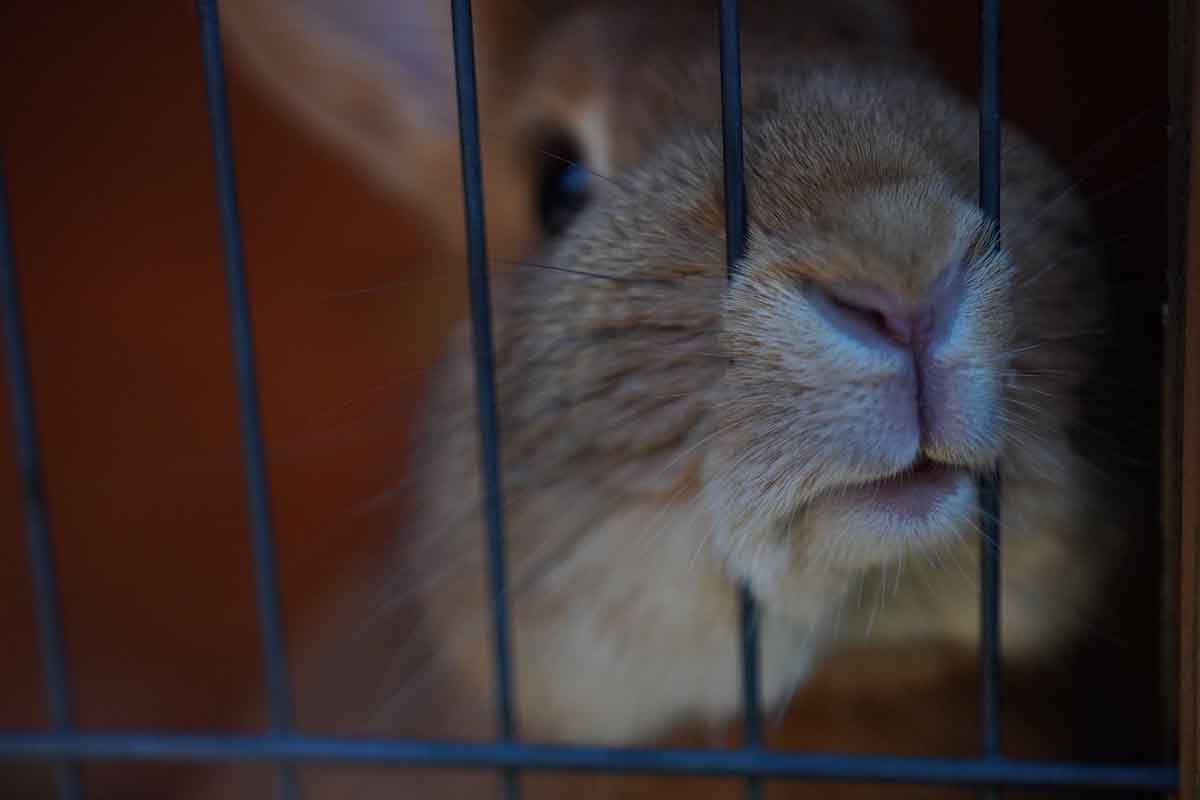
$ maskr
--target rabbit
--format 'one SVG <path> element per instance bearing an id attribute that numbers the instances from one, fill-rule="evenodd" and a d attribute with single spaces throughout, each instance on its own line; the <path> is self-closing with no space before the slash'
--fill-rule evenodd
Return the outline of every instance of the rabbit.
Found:
<path id="1" fill-rule="evenodd" d="M 1020 130 L 1005 126 L 1001 226 L 978 209 L 978 115 L 971 101 L 950 90 L 910 45 L 906 18 L 888 2 L 745 2 L 742 57 L 748 236 L 747 252 L 727 277 L 716 15 L 711 2 L 474 3 L 489 251 L 493 257 L 495 354 L 516 712 L 521 739 L 609 745 L 651 743 L 680 726 L 733 720 L 741 707 L 737 587 L 748 586 L 759 606 L 763 704 L 778 710 L 839 647 L 969 652 L 978 646 L 979 477 L 1002 476 L 1002 646 L 1006 665 L 1041 664 L 1072 645 L 1097 616 L 1104 585 L 1127 550 L 1128 510 L 1142 503 L 1137 486 L 1096 469 L 1078 429 L 1091 410 L 1085 389 L 1106 356 L 1093 332 L 1106 326 L 1112 299 L 1100 271 L 1093 224 L 1062 169 Z M 467 327 L 462 328 L 433 376 L 416 443 L 415 513 L 391 554 L 347 579 L 343 605 L 331 610 L 323 634 L 295 651 L 304 731 L 488 740 L 494 733 L 495 697 L 475 379 Z M 431 0 L 228 0 L 222 23 L 236 65 L 306 128 L 424 216 L 426 235 L 447 253 L 438 268 L 462 270 L 464 233 L 448 4 Z M 498 790 L 494 775 L 339 767 L 305 770 L 306 797 L 476 797 Z M 265 797 L 273 773 L 230 770 L 209 777 L 188 797 Z"/>

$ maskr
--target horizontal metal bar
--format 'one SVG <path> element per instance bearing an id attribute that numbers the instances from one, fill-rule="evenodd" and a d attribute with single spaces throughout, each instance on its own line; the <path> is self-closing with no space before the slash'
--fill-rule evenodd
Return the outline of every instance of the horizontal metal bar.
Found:
<path id="1" fill-rule="evenodd" d="M 466 743 L 306 736 L 157 734 L 136 732 L 79 733 L 56 734 L 39 731 L 11 731 L 0 734 L 0 761 L 36 761 L 70 759 L 249 762 L 264 761 L 312 761 L 402 766 L 629 772 L 724 777 L 753 775 L 766 778 L 836 780 L 917 784 L 944 784 L 1133 789 L 1168 792 L 1178 788 L 1178 770 L 1172 766 L 1024 761 L 1001 758 L 983 759 L 918 758 L 897 756 L 734 749 L 614 748 L 508 743 Z"/>

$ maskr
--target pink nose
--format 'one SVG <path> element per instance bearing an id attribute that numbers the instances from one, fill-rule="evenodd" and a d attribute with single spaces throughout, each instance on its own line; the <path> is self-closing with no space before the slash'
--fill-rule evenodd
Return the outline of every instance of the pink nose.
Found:
<path id="1" fill-rule="evenodd" d="M 897 345 L 920 352 L 924 350 L 946 334 L 959 305 L 963 289 L 958 268 L 953 266 L 943 272 L 920 300 L 905 298 L 873 286 L 861 285 L 830 285 L 812 295 L 813 303 L 842 333 L 869 345 Z"/>
<path id="2" fill-rule="evenodd" d="M 912 369 L 879 386 L 884 413 L 890 414 L 894 427 L 907 425 L 906 420 L 915 420 L 923 441 L 934 443 L 964 438 L 969 420 L 964 378 L 936 352 L 939 344 L 946 342 L 955 319 L 959 316 L 965 292 L 963 276 L 956 265 L 945 270 L 920 298 L 907 297 L 872 286 L 858 285 L 834 285 L 812 290 L 805 296 L 838 334 L 871 349 L 910 354 Z M 868 369 L 869 360 L 863 362 L 863 369 Z"/>

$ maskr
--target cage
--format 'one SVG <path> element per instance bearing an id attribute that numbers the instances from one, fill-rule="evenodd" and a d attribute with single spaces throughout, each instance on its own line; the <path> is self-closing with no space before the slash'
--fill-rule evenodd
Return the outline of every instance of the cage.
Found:
<path id="1" fill-rule="evenodd" d="M 78 344 L 85 331 L 81 323 L 74 338 L 48 336 L 52 310 L 73 292 L 57 286 L 54 291 L 49 277 L 23 266 L 25 213 L 21 210 L 32 183 L 43 180 L 47 169 L 27 146 L 30 139 L 15 123 L 5 142 L 6 170 L 18 176 L 12 182 L 17 187 L 5 198 L 13 221 L 8 231 L 14 243 L 6 252 L 5 317 L 8 349 L 6 355 L 11 390 L 10 410 L 16 420 L 13 450 L 19 454 L 13 486 L 23 486 L 23 512 L 30 545 L 28 561 L 33 566 L 27 572 L 19 541 L 10 542 L 13 552 L 6 561 L 20 565 L 8 583 L 37 598 L 38 639 L 43 657 L 40 676 L 11 676 L 13 694 L 28 700 L 42 680 L 47 685 L 47 732 L 34 730 L 27 722 L 16 725 L 0 739 L 0 754 L 8 761 L 54 763 L 58 792 L 65 797 L 82 796 L 83 775 L 88 774 L 88 783 L 104 784 L 105 773 L 130 774 L 125 761 L 284 760 L 288 765 L 308 759 L 386 762 L 395 765 L 453 765 L 506 770 L 516 788 L 518 771 L 597 770 L 622 772 L 624 770 L 745 778 L 748 792 L 761 792 L 763 779 L 875 781 L 900 784 L 954 783 L 968 786 L 1083 786 L 1128 791 L 1136 789 L 1171 791 L 1178 786 L 1185 796 L 1194 774 L 1194 524 L 1195 513 L 1195 425 L 1191 418 L 1195 404 L 1187 401 L 1194 393 L 1195 372 L 1187 358 L 1196 322 L 1184 313 L 1195 284 L 1186 279 L 1191 269 L 1188 244 L 1188 176 L 1190 142 L 1191 28 L 1193 24 L 1191 4 L 1177 3 L 1170 10 L 1170 166 L 1165 171 L 1170 213 L 1164 229 L 1151 232 L 1151 253 L 1154 247 L 1166 243 L 1166 270 L 1147 279 L 1156 282 L 1166 275 L 1162 466 L 1164 584 L 1167 589 L 1159 619 L 1153 621 L 1182 633 L 1174 650 L 1169 636 L 1160 663 L 1163 688 L 1179 683 L 1179 719 L 1172 719 L 1171 693 L 1166 691 L 1165 728 L 1178 728 L 1179 767 L 1128 763 L 1105 765 L 999 758 L 998 662 L 994 650 L 984 653 L 985 686 L 982 699 L 982 755 L 977 758 L 925 758 L 852 754 L 787 748 L 763 748 L 759 733 L 762 718 L 755 699 L 754 636 L 747 636 L 742 643 L 747 677 L 745 747 L 714 749 L 696 747 L 650 748 L 550 747 L 508 739 L 512 731 L 508 713 L 501 712 L 500 743 L 482 745 L 373 740 L 370 743 L 298 734 L 290 732 L 287 682 L 283 675 L 284 647 L 274 551 L 278 544 L 272 541 L 271 506 L 268 494 L 265 447 L 270 447 L 271 437 L 264 437 L 258 407 L 254 345 L 250 339 L 249 314 L 251 312 L 242 269 L 243 256 L 230 140 L 230 123 L 225 109 L 225 86 L 215 4 L 201 3 L 195 19 L 159 23 L 163 30 L 185 21 L 198 27 L 203 50 L 205 90 L 214 140 L 223 254 L 229 272 L 234 327 L 231 335 L 237 368 L 241 437 L 245 452 L 250 491 L 244 508 L 237 508 L 237 502 L 213 510 L 212 523 L 239 528 L 228 515 L 232 509 L 248 511 L 251 519 L 249 541 L 254 575 L 246 575 L 247 559 L 240 558 L 243 596 L 254 585 L 259 614 L 257 627 L 251 618 L 235 624 L 243 649 L 260 627 L 264 636 L 268 684 L 271 687 L 271 732 L 265 736 L 224 737 L 208 733 L 127 732 L 149 726 L 141 721 L 155 716 L 135 707 L 89 714 L 109 721 L 110 725 L 81 725 L 71 711 L 72 695 L 84 691 L 94 696 L 93 708 L 104 708 L 106 682 L 111 684 L 124 665 L 125 654 L 134 633 L 113 633 L 117 613 L 126 619 L 153 606 L 153 594 L 170 595 L 180 567 L 187 567 L 190 558 L 198 563 L 215 557 L 204 553 L 203 541 L 193 549 L 169 554 L 162 542 L 139 541 L 140 546 L 158 548 L 158 555 L 175 561 L 175 570 L 150 568 L 153 556 L 101 577 L 88 575 L 87 556 L 73 556 L 70 550 L 78 545 L 100 563 L 106 563 L 103 555 L 95 555 L 95 548 L 105 549 L 105 542 L 95 543 L 72 533 L 58 534 L 61 524 L 67 531 L 86 528 L 87 517 L 73 517 L 89 507 L 87 502 L 78 502 L 75 512 L 45 515 L 47 503 L 54 509 L 65 482 L 78 480 L 80 473 L 73 473 L 53 457 L 57 452 L 69 463 L 72 455 L 68 437 L 84 437 L 82 429 L 63 427 L 62 403 L 72 395 L 56 387 L 51 393 L 62 396 L 58 410 L 41 415 L 52 422 L 44 431 L 34 424 L 33 414 L 43 405 L 33 400 L 28 376 L 41 374 L 48 359 L 65 358 L 65 347 Z M 727 212 L 735 231 L 739 213 L 737 44 L 735 3 L 721 3 L 722 63 L 729 68 L 722 74 L 723 107 L 728 111 L 725 128 L 729 195 L 733 202 Z M 1008 57 L 999 67 L 998 46 L 1000 2 L 984 2 L 982 8 L 958 11 L 968 32 L 979 24 L 978 57 L 981 65 L 981 114 L 997 114 L 997 107 L 988 101 L 999 96 L 1000 71 L 1016 63 L 1023 81 L 1034 81 L 1039 68 L 1021 64 L 1019 58 Z M 470 167 L 477 152 L 478 132 L 473 129 L 470 113 L 463 113 L 463 154 L 467 166 L 465 182 L 472 239 L 473 283 L 471 283 L 477 310 L 487 309 L 487 288 L 480 280 L 484 274 L 477 175 L 472 176 Z M 469 110 L 474 104 L 468 3 L 455 2 L 459 108 Z M 128 590 L 124 600 L 110 600 L 110 608 L 96 616 L 108 613 L 109 626 L 85 632 L 88 599 L 72 595 L 59 599 L 54 572 L 62 573 L 60 583 L 67 586 L 90 585 L 95 590 L 119 595 L 121 582 L 140 588 Z M 119 364 L 112 354 L 103 371 L 69 373 L 83 381 L 85 378 L 115 394 L 131 386 L 145 389 L 153 383 L 153 374 L 139 374 L 136 367 Z M 202 601 L 193 606 L 178 599 L 168 615 L 165 611 L 144 616 L 147 626 L 222 626 L 201 621 L 217 608 Z M 31 30 L 31 42 L 40 42 L 43 48 L 53 39 L 44 30 L 53 30 L 51 12 L 40 10 L 4 12 L 14 18 L 3 26 L 8 36 Z M 142 518 L 159 520 L 147 529 L 165 530 L 162 523 L 173 519 L 169 498 L 152 498 L 134 469 L 125 490 L 153 515 Z M 1155 23 L 1166 23 L 1166 9 L 1140 10 L 1126 17 L 1114 13 L 1110 24 L 1108 45 L 1120 41 L 1114 26 L 1123 24 L 1131 27 L 1120 32 L 1135 38 L 1141 25 L 1150 30 Z M 134 457 L 142 459 L 154 451 L 164 470 L 181 478 L 183 484 L 192 480 L 189 475 L 214 469 L 203 457 L 181 466 L 178 459 L 164 457 L 170 450 L 143 449 Z M 200 402 L 227 402 L 235 387 L 225 384 L 219 399 L 216 392 L 188 383 L 193 394 L 187 398 L 173 398 L 175 411 L 201 415 Z M 105 318 L 128 342 L 146 338 L 148 328 L 157 321 L 161 333 L 171 337 L 170 325 L 163 326 L 165 315 L 130 318 L 123 326 Z M 103 93 L 97 93 L 96 107 L 87 107 L 88 96 L 74 98 L 84 105 L 64 108 L 56 120 L 60 126 L 74 119 L 117 112 Z M 1062 31 L 1074 28 L 1073 40 L 1086 40 L 1083 25 L 1084 4 L 1049 12 L 1061 26 L 1052 31 L 1064 41 L 1068 38 Z M 137 276 L 143 287 L 130 292 L 147 292 L 144 302 L 154 301 L 161 313 L 202 314 L 186 305 L 178 293 L 173 304 L 143 288 L 156 286 L 148 271 Z M 1004 20 L 1006 43 L 1021 42 L 1027 30 L 1017 15 L 1023 13 L 1036 22 L 1039 13 L 1018 3 L 1005 4 L 1013 19 Z M 112 61 L 127 60 L 123 69 L 114 69 L 114 77 L 135 76 L 148 84 L 166 79 L 150 73 L 145 60 L 133 64 L 132 57 L 116 53 L 107 54 Z M 1140 66 L 1145 74 L 1127 79 L 1127 104 L 1146 98 L 1139 94 L 1162 76 Z M 129 188 L 111 177 L 108 185 L 80 187 L 98 194 L 99 203 L 119 202 Z M 79 670 L 80 653 L 99 653 L 108 662 L 95 671 L 82 670 L 83 679 L 91 683 L 83 690 L 71 675 Z M 212 653 L 201 646 L 188 649 L 179 633 L 173 636 L 176 657 L 212 663 Z M 37 87 L 36 74 L 28 60 L 6 77 L 12 88 Z M 111 34 L 119 34 L 118 21 L 135 25 L 129 12 L 107 9 L 101 14 Z M 963 28 L 958 29 L 960 51 L 947 57 L 969 62 L 976 58 L 975 41 L 961 36 Z M 219 288 L 204 280 L 200 299 L 211 309 L 220 302 Z M 234 694 L 237 680 L 226 676 L 209 677 L 209 688 Z M 53 186 L 39 190 L 42 204 L 73 190 L 67 186 Z M 996 140 L 981 142 L 984 165 L 999 157 Z M 198 728 L 219 717 L 219 711 L 206 711 L 186 723 Z M 231 432 L 228 419 L 202 422 L 227 438 Z M 204 126 L 201 106 L 194 102 L 187 118 L 191 126 Z M 295 566 L 289 575 L 285 566 L 284 596 L 290 586 L 304 585 Z M 980 199 L 985 208 L 994 203 L 997 185 L 983 181 L 986 196 Z M 1091 76 L 1100 68 L 1093 63 L 1088 70 L 1065 59 L 1059 65 L 1069 75 L 1069 66 Z M 35 256 L 49 263 L 56 251 L 48 245 L 36 245 Z M 501 687 L 509 682 L 504 676 L 506 657 L 502 643 L 497 653 Z M 162 170 L 180 157 L 174 150 L 152 162 Z M 475 317 L 484 350 L 487 350 L 487 317 Z M 349 342 L 330 346 L 326 358 L 331 366 Z M 96 277 L 118 283 L 132 279 L 111 266 L 109 276 Z M 106 261 L 119 267 L 128 257 L 115 247 Z M 392 212 L 372 211 L 374 224 L 389 224 Z M 937 3 L 913 3 L 918 12 L 935 15 Z M 72 207 L 59 201 L 54 213 L 70 221 Z M 140 143 L 150 151 L 163 144 L 153 133 Z M 199 100 L 199 70 L 192 76 L 191 101 Z M 187 168 L 199 176 L 209 165 L 196 158 Z M 43 221 L 30 238 L 53 239 Z M 1055 113 L 1053 104 L 1037 110 L 1031 101 L 1023 113 Z M 50 458 L 38 459 L 39 436 L 47 441 Z M 984 625 L 993 630 L 990 640 L 995 644 L 995 613 L 985 614 Z M 729 236 L 731 261 L 736 261 L 738 239 L 736 231 Z M 1148 50 L 1126 60 L 1124 66 L 1149 61 Z M 33 385 L 39 400 L 50 391 L 40 378 Z M 110 469 L 119 470 L 131 463 L 114 454 Z M 296 153 L 308 159 L 323 158 L 298 144 Z M 985 608 L 995 609 L 995 592 L 985 590 Z M 287 787 L 291 780 L 287 764 L 281 767 L 281 785 Z M 17 269 L 27 287 L 24 294 L 18 293 L 15 281 Z M 20 50 L 31 60 L 39 53 L 32 43 Z M 115 509 L 106 510 L 114 528 L 122 518 Z M 215 263 L 215 244 L 205 254 L 206 267 Z M 1173 730 L 1165 731 L 1166 748 L 1175 748 Z M 1128 138 L 1115 137 L 1117 151 L 1130 146 Z M 367 259 L 378 258 L 369 244 L 360 246 Z M 501 552 L 498 526 L 492 528 L 496 553 Z M 118 110 L 131 115 L 139 112 L 131 102 Z M 749 621 L 755 615 L 748 598 L 743 611 Z M 81 12 L 75 24 L 98 23 Z M 1148 124 L 1139 116 L 1136 124 L 1147 124 L 1139 131 L 1153 130 L 1155 118 Z M 29 334 L 22 323 L 22 301 L 25 300 Z M 1138 46 L 1162 41 L 1144 34 Z M 14 663 L 33 663 L 23 652 L 14 659 Z M 82 762 L 110 762 L 97 767 L 80 768 Z M 386 325 L 383 312 L 376 312 L 375 325 Z M 1179 570 L 1179 591 L 1174 591 L 1173 570 Z M 1158 172 L 1150 182 L 1152 188 L 1162 188 Z M 357 289 L 340 287 L 333 294 L 352 294 Z M 1063 135 L 1064 148 L 1076 144 L 1066 132 Z M 268 396 L 264 400 L 270 408 L 283 403 Z M 170 441 L 169 427 L 159 431 L 163 441 Z M 264 145 L 248 141 L 248 149 L 264 150 Z M 207 222 L 215 224 L 213 209 L 206 209 Z M 254 242 L 251 240 L 248 263 L 254 264 Z M 109 431 L 107 436 L 120 441 L 120 429 Z M 362 528 L 386 525 L 374 518 Z M 39 356 L 39 341 L 52 341 Z M 293 428 L 304 429 L 304 420 L 292 420 Z M 138 785 L 153 785 L 139 772 Z M 122 424 L 118 414 L 109 419 L 114 427 Z M 351 316 L 361 314 L 361 309 L 337 312 Z M 103 498 L 92 498 L 90 508 L 103 504 Z M 153 234 L 170 241 L 170 226 L 166 232 Z M 30 649 L 33 638 L 14 647 Z M 381 535 L 379 530 L 365 530 L 362 536 Z M 492 406 L 488 397 L 480 401 L 484 410 Z M 177 354 L 169 356 L 180 364 L 187 360 Z M 22 515 L 13 513 L 13 531 Z M 500 629 L 504 627 L 503 613 L 496 616 Z M 1135 172 L 1134 179 L 1146 181 L 1144 173 Z M 488 425 L 484 424 L 483 439 L 489 440 Z M 170 96 L 166 86 L 156 97 Z M 74 296 L 85 300 L 88 293 L 80 291 Z M 273 427 L 270 414 L 267 416 L 267 432 Z M 386 468 L 378 465 L 377 476 L 385 474 Z M 278 452 L 270 460 L 286 461 Z M 291 186 L 293 191 L 303 191 L 303 184 Z M 257 302 L 255 316 L 265 313 Z M 1098 99 L 1115 104 L 1114 96 Z M 341 496 L 354 490 L 341 486 Z M 1133 243 L 1144 248 L 1145 237 Z M 494 579 L 499 580 L 504 570 L 494 572 Z M 121 785 L 121 778 L 111 779 L 114 786 Z M 38 153 L 55 153 L 50 146 Z M 28 306 L 30 296 L 41 299 Z M 44 489 L 41 471 L 48 477 Z M 29 360 L 25 353 L 28 348 L 34 354 Z M 14 620 L 12 630 L 23 628 Z M 302 296 L 294 287 L 292 297 Z M 1010 88 L 1002 97 L 1014 95 Z M 398 430 L 383 435 L 398 436 Z M 172 289 L 160 283 L 158 289 Z M 479 367 L 486 374 L 486 362 Z M 157 702 L 152 697 L 143 704 Z"/>

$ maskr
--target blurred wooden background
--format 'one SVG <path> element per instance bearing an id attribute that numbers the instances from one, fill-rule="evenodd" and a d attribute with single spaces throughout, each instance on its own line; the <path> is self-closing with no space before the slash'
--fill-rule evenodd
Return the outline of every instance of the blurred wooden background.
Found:
<path id="1" fill-rule="evenodd" d="M 260 678 L 241 467 L 210 155 L 194 12 L 183 2 L 62 3 L 12 0 L 0 5 L 0 138 L 9 185 L 16 252 L 22 280 L 78 716 L 86 727 L 202 729 L 230 726 L 239 701 Z M 412 401 L 443 334 L 465 307 L 460 274 L 437 269 L 436 244 L 424 241 L 404 212 L 292 128 L 233 74 L 232 107 L 285 604 L 294 632 L 348 559 L 395 530 L 403 508 L 398 495 Z M 1149 107 L 1165 104 L 1165 3 L 1014 0 L 1005 5 L 1005 111 L 1069 163 Z M 0 727 L 41 724 L 43 708 L 7 407 L 0 409 L 0 632 Z M 966 92 L 974 86 L 975 4 L 953 0 L 912 0 L 918 36 Z M 1153 286 L 1163 263 L 1152 237 L 1163 216 L 1160 172 L 1136 183 L 1137 202 L 1106 203 L 1109 223 L 1134 236 L 1124 254 L 1131 273 Z M 1132 127 L 1104 157 L 1078 167 L 1088 194 L 1152 167 L 1165 151 L 1158 117 Z M 116 770 L 99 775 L 110 786 L 155 796 L 154 782 Z"/>

